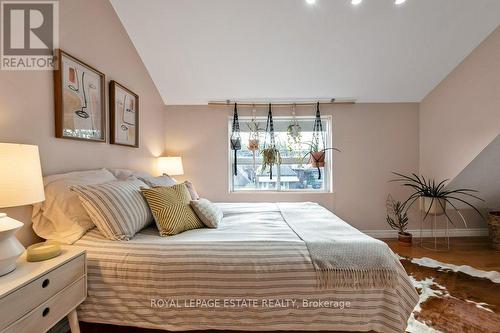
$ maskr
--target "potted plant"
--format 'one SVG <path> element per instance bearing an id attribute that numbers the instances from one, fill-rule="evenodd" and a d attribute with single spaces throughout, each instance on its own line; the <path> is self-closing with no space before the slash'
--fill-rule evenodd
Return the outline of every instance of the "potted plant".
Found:
<path id="1" fill-rule="evenodd" d="M 302 138 L 301 128 L 299 124 L 295 120 L 290 123 L 287 128 L 287 149 L 292 153 L 300 149 Z"/>
<path id="2" fill-rule="evenodd" d="M 301 139 L 301 127 L 298 123 L 296 119 L 293 119 L 287 128 L 287 135 L 290 141 L 294 143 L 300 143 Z"/>
<path id="3" fill-rule="evenodd" d="M 485 201 L 472 193 L 479 192 L 472 189 L 447 189 L 446 185 L 449 180 L 444 180 L 438 183 L 433 180 L 427 179 L 423 176 L 419 176 L 415 174 L 409 176 L 394 172 L 392 173 L 399 177 L 390 181 L 395 182 L 401 182 L 403 186 L 411 188 L 413 192 L 407 200 L 403 204 L 407 210 L 420 198 L 420 209 L 425 212 L 424 221 L 429 214 L 437 215 L 444 214 L 449 222 L 454 224 L 447 212 L 448 203 L 459 215 L 465 226 L 467 226 L 466 220 L 457 207 L 457 203 L 461 203 L 466 205 L 471 208 L 484 220 L 484 217 L 475 205 L 466 200 L 472 198 L 482 201 Z"/>
<path id="4" fill-rule="evenodd" d="M 270 179 L 272 179 L 272 169 L 275 164 L 279 166 L 281 163 L 281 156 L 279 150 L 274 147 L 276 146 L 270 146 L 268 147 L 263 149 L 261 153 L 263 156 L 262 171 L 264 172 L 269 165 L 270 171 Z"/>
<path id="5" fill-rule="evenodd" d="M 412 234 L 407 232 L 406 231 L 408 223 L 408 219 L 407 212 L 403 203 L 396 201 L 389 195 L 387 202 L 387 215 L 386 220 L 390 227 L 395 230 L 398 230 L 398 240 L 401 245 L 406 246 L 411 246 L 412 242 Z"/>
<path id="6" fill-rule="evenodd" d="M 340 150 L 336 148 L 325 148 L 321 149 L 318 140 L 304 143 L 309 147 L 309 152 L 304 155 L 303 159 L 309 156 L 308 164 L 312 167 L 318 168 L 319 175 L 318 179 L 321 179 L 321 173 L 320 168 L 325 166 L 325 161 L 326 151 L 331 150 L 340 152 Z"/>
<path id="7" fill-rule="evenodd" d="M 247 124 L 247 126 L 250 132 L 248 143 L 248 150 L 254 152 L 259 150 L 260 140 L 259 135 L 260 137 L 260 132 L 264 131 L 259 126 L 259 124 L 252 119 L 252 121 L 251 122 Z"/>

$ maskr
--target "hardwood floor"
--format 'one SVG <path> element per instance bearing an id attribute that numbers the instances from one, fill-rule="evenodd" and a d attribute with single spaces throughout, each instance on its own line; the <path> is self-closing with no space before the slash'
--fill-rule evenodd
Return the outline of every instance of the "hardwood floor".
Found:
<path id="1" fill-rule="evenodd" d="M 450 238 L 451 247 L 450 251 L 444 252 L 437 252 L 428 250 L 421 247 L 417 244 L 418 240 L 414 238 L 414 244 L 410 247 L 401 246 L 396 239 L 384 240 L 394 252 L 402 256 L 414 258 L 428 257 L 443 262 L 458 265 L 466 265 L 471 266 L 477 269 L 488 271 L 500 271 L 500 251 L 490 248 L 488 237 L 462 237 L 458 238 Z"/>
<path id="2" fill-rule="evenodd" d="M 80 323 L 81 333 L 101 333 L 105 332 L 120 333 L 164 333 L 167 331 L 150 329 L 145 329 L 130 327 L 119 326 L 98 324 Z M 187 331 L 190 333 L 246 333 L 251 331 L 226 331 L 207 330 L 203 331 Z M 322 331 L 318 331 L 318 333 L 354 333 L 356 332 Z M 286 333 L 289 331 L 269 331 L 269 333 L 276 333 L 281 332 Z M 292 333 L 301 333 L 301 331 L 295 331 Z M 261 331 L 258 333 L 264 333 L 267 331 Z M 377 333 L 375 332 L 363 332 L 366 333 Z"/>
<path id="3" fill-rule="evenodd" d="M 414 239 L 414 244 L 410 247 L 405 247 L 400 245 L 396 239 L 384 240 L 394 252 L 402 256 L 414 258 L 428 257 L 443 262 L 458 265 L 468 265 L 481 270 L 492 271 L 490 270 L 500 271 L 500 251 L 490 248 L 488 238 L 484 237 L 473 237 L 467 238 L 464 237 L 460 238 L 451 238 L 451 250 L 447 252 L 435 252 L 420 247 L 417 243 L 418 240 Z M 160 333 L 166 331 L 108 325 L 85 323 L 81 323 L 81 333 L 98 333 L 102 332 L 125 333 Z M 225 332 L 223 331 L 212 331 L 190 331 L 190 333 L 202 333 Z M 237 333 L 235 330 L 230 333 Z"/>

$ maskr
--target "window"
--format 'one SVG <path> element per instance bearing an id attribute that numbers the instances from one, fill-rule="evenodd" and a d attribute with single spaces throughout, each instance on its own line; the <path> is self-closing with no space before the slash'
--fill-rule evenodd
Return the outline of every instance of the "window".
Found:
<path id="1" fill-rule="evenodd" d="M 274 165 L 272 172 L 273 178 L 270 177 L 270 168 L 263 169 L 262 164 L 263 160 L 261 154 L 266 136 L 265 130 L 267 117 L 258 117 L 256 121 L 260 130 L 259 139 L 259 150 L 254 153 L 247 148 L 251 133 L 250 131 L 251 117 L 239 117 L 242 150 L 237 150 L 237 175 L 234 175 L 234 152 L 228 144 L 229 162 L 230 192 L 258 191 L 303 192 L 331 192 L 332 174 L 332 151 L 328 150 L 325 155 L 325 166 L 320 168 L 321 176 L 320 180 L 318 169 L 308 164 L 309 158 L 308 153 L 310 149 L 308 143 L 312 141 L 313 137 L 314 116 L 296 118 L 301 129 L 301 138 L 296 143 L 288 133 L 288 128 L 292 121 L 292 117 L 283 117 L 275 116 L 274 121 L 276 147 L 281 154 L 282 162 L 280 166 Z M 325 142 L 327 148 L 332 147 L 331 125 L 332 121 L 330 116 L 322 117 Z M 228 123 L 228 136 L 231 137 L 232 116 Z"/>

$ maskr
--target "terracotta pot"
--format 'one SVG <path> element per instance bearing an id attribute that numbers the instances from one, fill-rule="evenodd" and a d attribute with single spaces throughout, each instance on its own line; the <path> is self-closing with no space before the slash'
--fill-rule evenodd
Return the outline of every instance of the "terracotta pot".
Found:
<path id="1" fill-rule="evenodd" d="M 325 153 L 324 151 L 320 151 L 318 152 L 310 152 L 310 156 L 308 164 L 309 164 L 313 167 L 317 167 L 316 168 L 325 166 Z"/>
<path id="2" fill-rule="evenodd" d="M 440 215 L 444 214 L 444 209 L 446 209 L 446 202 L 444 199 L 440 199 L 431 197 L 421 197 L 421 207 L 420 207 L 423 212 L 432 215 Z"/>
<path id="3" fill-rule="evenodd" d="M 248 144 L 248 149 L 251 151 L 255 151 L 259 150 L 259 140 L 257 139 L 249 139 Z"/>
<path id="4" fill-rule="evenodd" d="M 412 234 L 408 233 L 403 233 L 399 232 L 398 235 L 398 241 L 400 245 L 410 247 L 412 244 Z"/>

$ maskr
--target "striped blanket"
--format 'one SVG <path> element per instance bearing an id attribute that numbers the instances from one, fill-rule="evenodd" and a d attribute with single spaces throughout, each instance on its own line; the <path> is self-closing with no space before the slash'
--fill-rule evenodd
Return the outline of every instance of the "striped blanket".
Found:
<path id="1" fill-rule="evenodd" d="M 156 228 L 152 227 L 143 230 L 130 241 L 124 242 L 106 240 L 95 228 L 74 244 L 87 249 L 88 267 L 88 297 L 78 310 L 79 319 L 84 321 L 170 330 L 203 330 L 207 329 L 259 331 L 265 330 L 354 331 L 402 332 L 419 297 L 401 265 L 398 265 L 397 288 L 360 289 L 342 288 L 321 289 L 317 287 L 316 273 L 306 245 L 285 222 L 277 204 L 219 204 L 225 214 L 219 229 L 200 229 L 188 231 L 172 237 L 159 237 Z"/>

